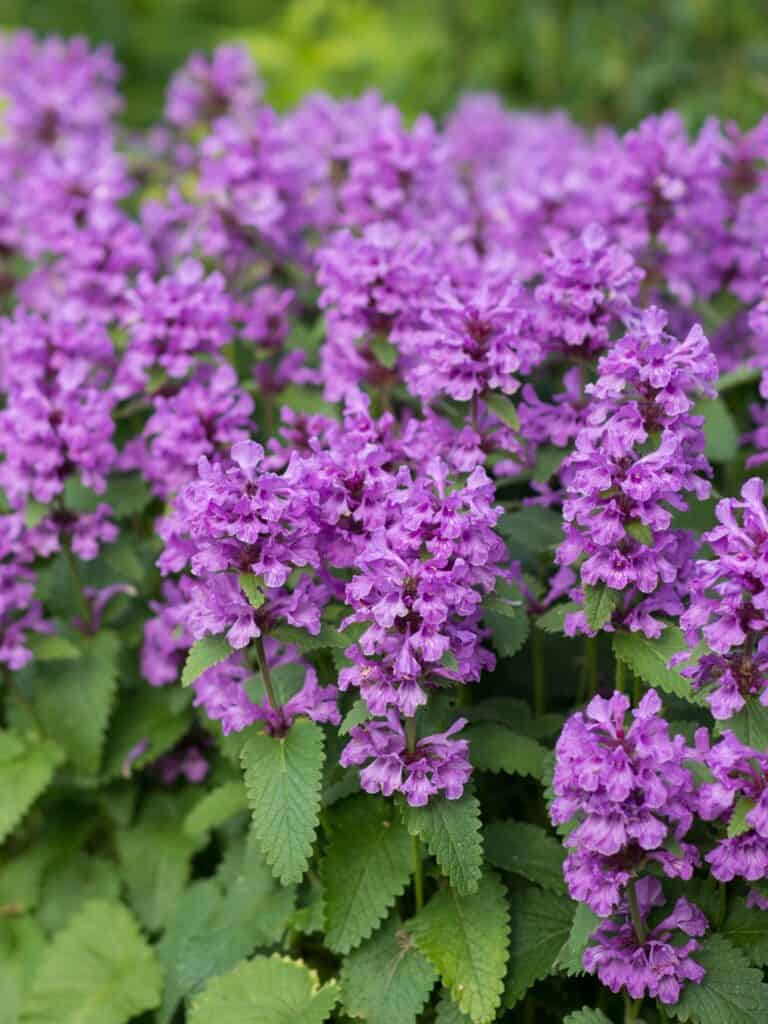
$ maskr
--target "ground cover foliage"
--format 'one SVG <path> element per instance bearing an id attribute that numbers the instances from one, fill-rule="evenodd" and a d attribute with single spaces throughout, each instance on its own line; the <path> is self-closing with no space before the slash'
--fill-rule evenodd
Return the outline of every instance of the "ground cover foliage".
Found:
<path id="1" fill-rule="evenodd" d="M 263 83 L 244 49 L 194 55 L 173 77 L 153 128 L 137 134 L 120 122 L 119 70 L 107 50 L 23 33 L 1 40 L 0 337 L 0 666 L 0 1021 L 28 1024 L 263 1024 L 360 1020 L 390 1024 L 647 1020 L 723 1024 L 766 1019 L 768 947 L 768 640 L 768 516 L 761 473 L 768 454 L 767 125 L 744 131 L 710 120 L 692 137 L 674 112 L 648 118 L 630 132 L 586 132 L 562 115 L 510 114 L 494 95 L 467 96 L 440 125 L 423 116 L 411 124 L 373 92 L 347 101 L 314 94 L 280 115 L 263 100 Z"/>

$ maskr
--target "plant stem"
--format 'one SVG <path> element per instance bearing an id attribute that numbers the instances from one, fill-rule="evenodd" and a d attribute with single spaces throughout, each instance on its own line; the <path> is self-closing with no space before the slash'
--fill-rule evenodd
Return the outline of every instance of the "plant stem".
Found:
<path id="1" fill-rule="evenodd" d="M 626 669 L 625 665 L 618 657 L 615 662 L 615 689 L 619 692 L 624 692 L 625 686 L 625 679 Z"/>
<path id="2" fill-rule="evenodd" d="M 596 695 L 598 686 L 598 675 L 597 642 L 596 638 L 592 637 L 588 637 L 585 642 L 585 657 L 587 666 L 588 684 L 588 694 L 590 698 Z"/>
<path id="3" fill-rule="evenodd" d="M 269 667 L 265 652 L 263 640 L 263 636 L 258 636 L 255 641 L 255 647 L 258 661 L 266 693 L 270 704 L 274 711 L 279 714 L 281 711 L 280 703 L 274 690 Z"/>
<path id="4" fill-rule="evenodd" d="M 640 913 L 634 879 L 628 883 L 627 889 L 630 911 L 630 916 L 638 943 L 643 944 L 646 938 L 645 924 Z"/>
<path id="5" fill-rule="evenodd" d="M 717 917 L 716 922 L 716 929 L 719 930 L 722 928 L 725 918 L 727 910 L 727 884 L 722 882 L 718 882 L 718 892 L 719 900 Z"/>
<path id="6" fill-rule="evenodd" d="M 414 876 L 413 887 L 415 908 L 417 912 L 423 908 L 424 902 L 424 896 L 423 873 L 420 841 L 418 836 L 414 835 L 412 841 L 413 870 Z M 408 754 L 414 754 L 416 746 L 416 722 L 415 717 L 405 718 L 405 727 L 407 748 Z"/>
<path id="7" fill-rule="evenodd" d="M 632 999 L 625 994 L 625 1011 L 624 1018 L 625 1024 L 631 1024 L 637 1020 L 642 1002 L 642 998 Z"/>
<path id="8" fill-rule="evenodd" d="M 534 627 L 531 636 L 534 683 L 534 711 L 536 716 L 542 716 L 545 710 L 546 697 L 545 688 L 545 675 L 543 633 Z"/>
<path id="9" fill-rule="evenodd" d="M 85 589 L 75 556 L 67 539 L 62 546 L 70 571 L 75 583 L 78 594 L 78 599 L 81 606 L 86 631 L 90 633 L 93 629 L 93 621 L 91 605 L 85 593 Z"/>

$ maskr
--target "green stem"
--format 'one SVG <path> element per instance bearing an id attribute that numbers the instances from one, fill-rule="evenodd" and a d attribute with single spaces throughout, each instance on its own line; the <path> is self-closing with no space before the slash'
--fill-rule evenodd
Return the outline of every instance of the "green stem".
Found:
<path id="1" fill-rule="evenodd" d="M 544 714 L 546 701 L 545 682 L 545 673 L 543 635 L 541 630 L 534 628 L 531 636 L 534 683 L 534 710 L 537 717 Z"/>
<path id="2" fill-rule="evenodd" d="M 264 648 L 263 637 L 260 636 L 255 639 L 255 647 L 258 661 L 265 689 L 270 705 L 276 712 L 281 713 L 281 708 L 280 703 L 276 695 L 273 685 L 269 667 Z"/>
<path id="3" fill-rule="evenodd" d="M 86 595 L 84 586 L 75 555 L 72 550 L 68 540 L 64 540 L 63 549 L 68 566 L 75 583 L 87 633 L 93 630 L 93 622 L 91 605 Z"/>
<path id="4" fill-rule="evenodd" d="M 722 882 L 718 882 L 718 894 L 719 898 L 717 915 L 715 927 L 718 932 L 722 927 L 725 920 L 727 909 L 727 884 Z"/>
<path id="5" fill-rule="evenodd" d="M 590 698 L 596 695 L 598 687 L 598 676 L 597 639 L 594 637 L 587 637 L 585 644 L 585 655 L 587 666 L 587 673 L 589 685 L 588 694 Z"/>
<path id="6" fill-rule="evenodd" d="M 631 1024 L 637 1020 L 642 1002 L 642 998 L 632 999 L 625 994 L 625 1011 L 624 1018 L 625 1024 Z"/>
<path id="7" fill-rule="evenodd" d="M 417 912 L 423 908 L 424 900 L 423 870 L 420 841 L 417 835 L 413 835 L 412 843 L 413 872 L 414 876 L 413 887 L 415 908 Z M 416 746 L 416 722 L 414 717 L 405 719 L 405 726 L 407 749 L 408 753 L 414 754 Z"/>
<path id="8" fill-rule="evenodd" d="M 634 879 L 628 883 L 627 889 L 631 919 L 637 940 L 641 945 L 645 942 L 646 936 L 646 931 L 644 922 L 640 913 Z"/>
<path id="9" fill-rule="evenodd" d="M 619 692 L 624 692 L 625 686 L 625 681 L 626 669 L 625 665 L 618 657 L 615 662 L 615 689 Z"/>

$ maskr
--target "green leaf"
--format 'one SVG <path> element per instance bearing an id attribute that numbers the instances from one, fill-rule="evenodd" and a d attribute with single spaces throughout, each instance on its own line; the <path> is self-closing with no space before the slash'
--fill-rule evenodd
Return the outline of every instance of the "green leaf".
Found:
<path id="1" fill-rule="evenodd" d="M 680 1001 L 668 1011 L 679 1020 L 696 1024 L 764 1024 L 768 1017 L 768 986 L 763 981 L 762 971 L 752 967 L 740 951 L 721 935 L 715 934 L 703 940 L 700 949 L 691 957 L 707 971 L 701 984 L 689 984 L 684 987 Z"/>
<path id="2" fill-rule="evenodd" d="M 736 837 L 750 830 L 753 827 L 747 822 L 746 817 L 754 808 L 757 804 L 754 800 L 741 796 L 736 800 L 727 828 L 727 837 L 732 838 Z"/>
<path id="3" fill-rule="evenodd" d="M 610 1020 L 601 1010 L 586 1007 L 569 1014 L 563 1019 L 563 1024 L 611 1024 Z"/>
<path id="4" fill-rule="evenodd" d="M 690 682 L 675 669 L 667 666 L 673 655 L 689 649 L 681 632 L 676 626 L 668 625 L 660 637 L 656 639 L 647 638 L 643 633 L 618 632 L 613 635 L 613 647 L 615 656 L 627 665 L 644 681 L 669 693 L 684 699 L 693 700 L 693 693 Z"/>
<path id="5" fill-rule="evenodd" d="M 318 822 L 324 751 L 324 735 L 320 726 L 306 718 L 297 718 L 285 736 L 276 738 L 265 733 L 251 732 L 243 748 L 241 758 L 248 801 L 252 814 L 252 830 L 276 877 L 286 884 L 300 880 L 308 863 Z"/>
<path id="6" fill-rule="evenodd" d="M 516 407 L 511 399 L 506 395 L 500 392 L 487 392 L 483 397 L 484 403 L 499 419 L 513 430 L 517 432 L 520 428 L 520 422 Z"/>
<path id="7" fill-rule="evenodd" d="M 33 981 L 45 948 L 45 936 L 39 923 L 30 916 L 0 918 L 0 1021 L 4 1024 L 16 1024 L 23 1000 Z"/>
<path id="8" fill-rule="evenodd" d="M 113 515 L 117 518 L 124 518 L 140 514 L 152 501 L 152 494 L 147 483 L 139 473 L 114 475 L 109 479 L 105 494 L 99 498 L 109 504 Z"/>
<path id="9" fill-rule="evenodd" d="M 417 947 L 436 968 L 455 1003 L 477 1024 L 493 1021 L 501 1001 L 508 955 L 509 917 L 505 888 L 494 873 L 488 871 L 482 878 L 477 894 L 461 896 L 449 888 L 439 890 L 419 913 L 407 923 Z"/>
<path id="10" fill-rule="evenodd" d="M 31 498 L 27 503 L 24 510 L 24 523 L 26 527 L 32 529 L 39 525 L 46 516 L 50 513 L 51 509 L 50 505 L 42 503 Z"/>
<path id="11" fill-rule="evenodd" d="M 374 936 L 355 950 L 345 959 L 340 976 L 343 1004 L 350 1016 L 359 1017 L 372 1024 L 413 1024 L 427 1000 L 437 978 L 435 969 L 418 951 L 397 917 L 393 915 Z"/>
<path id="12" fill-rule="evenodd" d="M 625 531 L 629 536 L 645 546 L 653 546 L 654 542 L 653 532 L 649 526 L 639 520 L 630 520 L 625 525 Z"/>
<path id="13" fill-rule="evenodd" d="M 573 904 L 566 898 L 534 887 L 530 887 L 516 892 L 511 906 L 509 970 L 506 983 L 505 1002 L 508 1007 L 513 1007 L 534 983 L 547 977 L 554 969 L 559 954 L 564 944 L 568 940 L 573 918 Z"/>
<path id="14" fill-rule="evenodd" d="M 265 595 L 260 585 L 257 577 L 251 573 L 241 572 L 238 576 L 239 583 L 242 590 L 252 607 L 257 611 L 264 603 L 265 599 Z"/>
<path id="15" fill-rule="evenodd" d="M 32 634 L 27 641 L 27 645 L 32 652 L 35 660 L 39 661 L 63 660 L 80 658 L 81 652 L 77 645 L 65 636 L 58 634 Z"/>
<path id="16" fill-rule="evenodd" d="M 486 626 L 490 629 L 492 642 L 497 653 L 503 657 L 512 657 L 522 648 L 529 634 L 530 625 L 527 613 L 524 608 L 518 608 L 512 616 L 507 613 L 499 613 L 498 608 L 500 603 L 490 598 L 483 603 L 483 615 Z"/>
<path id="17" fill-rule="evenodd" d="M 612 589 L 603 583 L 595 586 L 588 585 L 584 586 L 584 609 L 587 625 L 594 631 L 600 630 L 610 619 L 618 603 L 620 592 Z"/>
<path id="18" fill-rule="evenodd" d="M 357 699 L 344 717 L 338 729 L 339 736 L 346 736 L 354 727 L 363 723 L 370 717 L 370 713 L 365 702 L 361 699 Z"/>
<path id="19" fill-rule="evenodd" d="M 736 900 L 729 910 L 722 928 L 722 934 L 743 951 L 754 965 L 762 967 L 768 965 L 768 914 L 756 908 L 747 908 L 742 901 Z"/>
<path id="20" fill-rule="evenodd" d="M 762 370 L 758 368 L 746 365 L 741 365 L 732 370 L 721 375 L 718 379 L 715 385 L 717 391 L 721 394 L 726 391 L 744 384 L 753 384 L 758 382 L 762 375 Z"/>
<path id="21" fill-rule="evenodd" d="M 728 462 L 737 455 L 739 448 L 739 430 L 725 402 L 721 397 L 700 399 L 696 404 L 694 411 L 695 415 L 704 416 L 704 432 L 706 441 L 705 454 L 712 461 L 721 463 Z"/>
<path id="22" fill-rule="evenodd" d="M 323 1024 L 338 1000 L 338 987 L 334 981 L 321 987 L 317 975 L 303 964 L 275 954 L 271 957 L 259 956 L 210 981 L 206 988 L 192 1003 L 188 1016 L 188 1024 Z"/>
<path id="23" fill-rule="evenodd" d="M 396 366 L 398 358 L 398 348 L 382 336 L 374 336 L 369 343 L 369 348 L 380 365 L 387 369 L 392 370 Z"/>
<path id="24" fill-rule="evenodd" d="M 161 971 L 152 951 L 141 935 L 133 917 L 120 903 L 91 900 L 56 937 L 45 955 L 29 996 L 24 1000 L 21 1018 L 24 1024 L 122 1024 L 160 1004 Z"/>
<path id="25" fill-rule="evenodd" d="M 482 771 L 501 772 L 525 775 L 541 779 L 547 752 L 545 747 L 530 737 L 517 734 L 501 723 L 489 722 L 480 722 L 469 725 L 464 734 L 469 743 L 471 761 L 475 768 Z"/>
<path id="26" fill-rule="evenodd" d="M 408 883 L 411 871 L 411 842 L 406 829 L 392 805 L 383 800 L 366 795 L 351 798 L 334 807 L 329 814 L 330 841 L 320 869 L 325 891 L 326 907 L 326 940 L 331 949 L 342 954 L 347 953 L 371 935 Z"/>
<path id="27" fill-rule="evenodd" d="M 35 695 L 35 704 L 46 734 L 64 749 L 76 770 L 84 775 L 96 775 L 100 768 L 105 737 L 117 689 L 117 661 L 119 649 L 119 638 L 114 632 L 103 631 L 87 639 L 79 659 L 68 659 L 53 665 L 51 685 L 39 687 Z"/>
<path id="28" fill-rule="evenodd" d="M 184 820 L 183 828 L 188 836 L 200 836 L 214 828 L 220 827 L 236 814 L 248 809 L 247 795 L 242 780 L 234 780 L 225 783 L 203 796 L 195 805 Z"/>
<path id="29" fill-rule="evenodd" d="M 564 633 L 566 616 L 580 611 L 580 606 L 574 602 L 567 602 L 553 607 L 536 619 L 536 626 L 547 633 L 554 634 L 560 634 Z"/>
<path id="30" fill-rule="evenodd" d="M 483 859 L 483 843 L 480 828 L 480 805 L 475 795 L 470 790 L 466 790 L 459 800 L 433 798 L 425 807 L 407 807 L 405 815 L 408 831 L 422 840 L 458 893 L 464 895 L 476 892 L 481 878 Z"/>
<path id="31" fill-rule="evenodd" d="M 565 893 L 566 887 L 563 878 L 562 866 L 565 855 L 561 843 L 536 825 L 514 821 L 493 822 L 485 831 L 486 858 L 496 867 L 522 876 L 554 892 Z"/>
<path id="32" fill-rule="evenodd" d="M 768 750 L 768 708 L 764 707 L 755 697 L 748 697 L 744 707 L 727 721 L 727 728 L 732 731 L 743 744 L 757 750 Z"/>
<path id="33" fill-rule="evenodd" d="M 307 668 L 305 663 L 297 662 L 275 667 L 270 671 L 272 687 L 278 701 L 282 705 L 288 702 L 303 687 L 306 677 Z M 269 699 L 261 673 L 257 673 L 245 681 L 245 687 L 249 698 L 256 703 L 261 703 Z"/>
<path id="34" fill-rule="evenodd" d="M 189 686 L 207 669 L 225 660 L 232 654 L 232 649 L 224 636 L 208 636 L 196 641 L 188 653 L 182 673 L 181 680 L 183 686 Z"/>
<path id="35" fill-rule="evenodd" d="M 460 1010 L 453 1001 L 448 993 L 443 989 L 441 992 L 436 1011 L 435 1024 L 472 1024 L 470 1018 Z"/>
<path id="36" fill-rule="evenodd" d="M 86 855 L 81 848 L 70 855 L 59 859 L 47 869 L 42 886 L 38 919 L 49 932 L 54 932 L 65 926 L 74 913 L 90 899 L 118 900 L 120 895 L 120 879 L 116 862 L 96 855 Z"/>
<path id="37" fill-rule="evenodd" d="M 107 737 L 104 761 L 104 773 L 110 778 L 129 775 L 172 748 L 188 730 L 192 717 L 190 709 L 190 692 L 174 688 L 157 688 L 145 686 L 137 692 L 127 695 L 118 703 Z M 129 761 L 139 743 L 146 745 L 141 754 Z"/>
<path id="38" fill-rule="evenodd" d="M 557 957 L 556 965 L 571 976 L 584 973 L 583 955 L 591 937 L 601 920 L 586 904 L 578 903 L 575 910 L 573 921 L 568 938 Z"/>
<path id="39" fill-rule="evenodd" d="M 198 992 L 209 978 L 228 970 L 259 946 L 268 946 L 279 942 L 287 926 L 295 901 L 295 888 L 280 886 L 254 842 L 243 843 L 232 879 L 224 889 L 217 878 L 192 883 L 180 898 L 175 913 L 158 946 L 158 955 L 166 971 L 166 982 L 160 1016 L 161 1024 L 170 1020 L 180 1000 Z"/>
<path id="40" fill-rule="evenodd" d="M 25 736 L 9 731 L 0 731 L 0 843 L 10 833 L 49 783 L 56 767 L 62 759 L 62 752 L 55 743 L 32 735 Z"/>
<path id="41" fill-rule="evenodd" d="M 156 793 L 147 802 L 138 821 L 132 828 L 118 832 L 116 838 L 117 847 L 132 906 L 144 925 L 151 931 L 161 929 L 172 916 L 189 877 L 192 856 L 200 844 L 199 838 L 190 838 L 179 826 L 179 819 L 184 813 L 171 793 Z"/>
<path id="42" fill-rule="evenodd" d="M 558 545 L 563 537 L 562 522 L 561 517 L 550 509 L 534 507 L 524 507 L 513 512 L 504 513 L 498 522 L 497 529 L 507 542 L 523 551 L 536 555 L 542 554 Z"/>

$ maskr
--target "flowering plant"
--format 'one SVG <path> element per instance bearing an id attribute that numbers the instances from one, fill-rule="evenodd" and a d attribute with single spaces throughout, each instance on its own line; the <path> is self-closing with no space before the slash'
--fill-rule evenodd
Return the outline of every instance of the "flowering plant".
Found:
<path id="1" fill-rule="evenodd" d="M 746 133 L 712 121 L 692 137 L 674 112 L 647 119 L 632 132 L 586 134 L 562 115 L 512 115 L 492 97 L 467 97 L 440 126 L 424 115 L 410 125 L 374 92 L 347 101 L 314 95 L 282 115 L 267 105 L 258 71 L 236 46 L 192 56 L 170 82 L 165 109 L 149 132 L 129 135 L 119 120 L 118 67 L 104 48 L 23 33 L 0 40 L 4 132 L 0 140 L 0 989 L 5 1020 L 27 1024 L 303 1024 L 489 1024 L 494 1021 L 758 1023 L 768 1017 L 768 518 L 762 477 L 768 425 L 766 123 Z"/>

